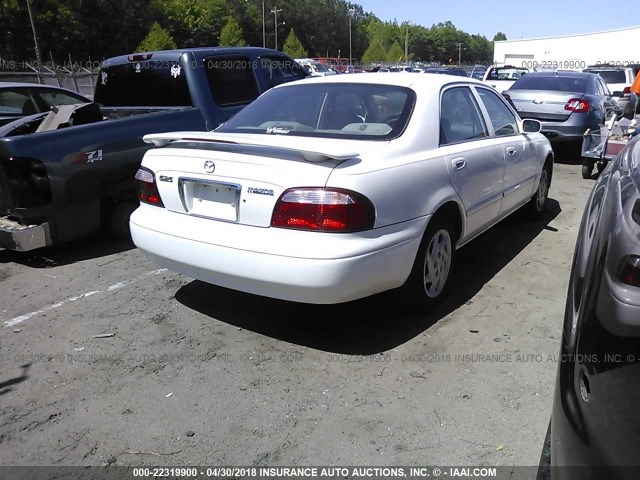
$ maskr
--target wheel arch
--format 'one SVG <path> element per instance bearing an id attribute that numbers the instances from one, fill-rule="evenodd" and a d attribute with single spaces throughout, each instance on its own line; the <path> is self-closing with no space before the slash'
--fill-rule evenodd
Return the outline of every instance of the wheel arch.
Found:
<path id="1" fill-rule="evenodd" d="M 456 245 L 464 235 L 464 215 L 460 204 L 452 199 L 449 199 L 442 204 L 436 209 L 429 222 L 430 223 L 436 220 L 445 219 L 450 220 L 454 229 L 455 241 Z"/>
<path id="2" fill-rule="evenodd" d="M 553 152 L 549 152 L 547 155 L 543 164 L 543 169 L 547 167 L 548 165 L 548 183 L 547 188 L 551 188 L 553 174 L 554 158 Z"/>

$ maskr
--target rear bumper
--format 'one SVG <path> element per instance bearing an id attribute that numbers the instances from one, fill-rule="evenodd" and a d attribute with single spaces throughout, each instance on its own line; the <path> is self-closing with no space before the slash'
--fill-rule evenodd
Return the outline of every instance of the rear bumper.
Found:
<path id="1" fill-rule="evenodd" d="M 0 217 L 0 248 L 3 248 L 18 251 L 27 251 L 51 245 L 52 244 L 48 222 L 38 225 L 28 225 L 26 226 L 5 217 Z"/>
<path id="2" fill-rule="evenodd" d="M 568 126 L 552 122 L 541 122 L 542 124 L 541 133 L 547 137 L 551 142 L 570 141 L 581 141 L 585 131 L 588 127 L 583 125 L 575 126 Z"/>
<path id="3" fill-rule="evenodd" d="M 368 296 L 401 286 L 409 275 L 427 220 L 423 218 L 371 231 L 364 234 L 328 234 L 246 226 L 213 221 L 143 205 L 131 215 L 130 225 L 133 242 L 154 262 L 173 271 L 216 285 L 261 296 L 311 304 L 332 304 L 345 302 Z"/>

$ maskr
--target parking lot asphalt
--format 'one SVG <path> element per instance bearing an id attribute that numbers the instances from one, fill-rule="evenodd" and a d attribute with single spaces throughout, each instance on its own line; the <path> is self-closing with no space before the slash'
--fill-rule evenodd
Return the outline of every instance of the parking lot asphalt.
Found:
<path id="1" fill-rule="evenodd" d="M 542 220 L 531 223 L 515 214 L 459 251 L 450 297 L 430 315 L 402 312 L 384 295 L 335 306 L 302 305 L 261 298 L 208 285 L 153 266 L 132 244 L 96 239 L 77 244 L 26 253 L 0 251 L 0 465 L 537 465 L 550 414 L 567 281 L 576 236 L 585 202 L 594 182 L 581 179 L 579 163 L 558 155 L 549 204 Z"/>

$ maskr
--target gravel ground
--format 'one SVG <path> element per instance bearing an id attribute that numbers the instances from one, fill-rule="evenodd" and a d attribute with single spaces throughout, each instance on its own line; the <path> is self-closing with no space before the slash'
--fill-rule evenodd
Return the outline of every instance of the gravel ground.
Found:
<path id="1" fill-rule="evenodd" d="M 95 240 L 31 253 L 0 252 L 0 465 L 537 465 L 549 418 L 569 269 L 582 211 L 593 181 L 581 179 L 579 164 L 556 162 L 550 201 L 544 219 L 533 224 L 514 215 L 459 251 L 451 297 L 437 310 L 425 315 L 407 314 L 393 305 L 386 294 L 334 307 L 287 303 L 230 291 L 158 269 L 130 244 Z"/>

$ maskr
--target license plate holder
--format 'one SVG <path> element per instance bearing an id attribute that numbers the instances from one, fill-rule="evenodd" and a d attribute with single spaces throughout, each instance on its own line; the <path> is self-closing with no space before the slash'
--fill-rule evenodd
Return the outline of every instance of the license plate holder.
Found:
<path id="1" fill-rule="evenodd" d="M 241 189 L 240 185 L 229 183 L 187 178 L 180 178 L 179 185 L 183 206 L 186 212 L 191 215 L 225 221 L 230 222 L 238 222 L 238 212 Z"/>

